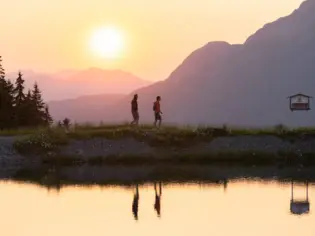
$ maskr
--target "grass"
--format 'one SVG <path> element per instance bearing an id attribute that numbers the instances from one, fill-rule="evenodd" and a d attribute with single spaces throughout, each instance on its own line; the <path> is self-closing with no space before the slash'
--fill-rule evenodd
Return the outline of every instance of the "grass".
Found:
<path id="1" fill-rule="evenodd" d="M 20 128 L 18 129 L 0 129 L 0 136 L 19 136 L 30 135 L 40 131 L 41 130 L 46 130 L 43 128 Z"/>
<path id="2" fill-rule="evenodd" d="M 138 127 L 132 127 L 127 124 L 118 125 L 104 125 L 100 126 L 86 125 L 74 125 L 67 132 L 63 129 L 54 127 L 50 128 L 27 129 L 9 130 L 4 130 L 0 131 L 0 136 L 10 135 L 23 136 L 15 142 L 15 147 L 21 154 L 45 153 L 54 150 L 60 146 L 68 143 L 71 139 L 84 140 L 95 138 L 118 139 L 129 138 L 133 138 L 142 142 L 145 142 L 154 147 L 189 147 L 201 142 L 210 141 L 216 137 L 246 135 L 273 135 L 289 141 L 293 142 L 297 139 L 311 137 L 315 137 L 315 128 L 309 128 L 289 129 L 282 125 L 278 125 L 272 128 L 258 129 L 244 129 L 230 128 L 226 126 L 220 127 L 211 127 L 201 126 L 197 127 L 185 126 L 164 126 L 160 129 L 156 129 L 151 125 L 142 125 Z"/>
<path id="3" fill-rule="evenodd" d="M 19 152 L 23 154 L 39 154 L 46 153 L 49 151 L 55 150 L 57 148 L 62 145 L 66 145 L 68 143 L 69 139 L 64 131 L 59 129 L 40 129 L 29 135 L 17 139 L 14 144 L 14 148 Z"/>
<path id="4" fill-rule="evenodd" d="M 229 127 L 225 125 L 221 127 L 201 126 L 162 126 L 160 130 L 156 130 L 152 125 L 140 125 L 137 127 L 132 127 L 127 124 L 97 125 L 88 124 L 82 125 L 74 124 L 69 131 L 69 136 L 75 138 L 91 138 L 95 137 L 116 138 L 120 138 L 121 136 L 136 135 L 140 133 L 153 132 L 162 134 L 190 136 L 198 134 L 201 135 L 207 135 L 211 134 L 215 136 L 233 135 L 275 135 L 279 136 L 284 135 L 293 135 L 310 134 L 315 135 L 315 127 L 307 127 L 293 128 L 291 129 L 280 124 L 273 127 L 259 128 L 247 128 Z M 0 130 L 0 136 L 16 136 L 32 134 L 47 130 L 47 128 L 19 128 L 21 129 L 5 130 Z M 53 127 L 50 129 L 57 129 L 59 128 Z"/>

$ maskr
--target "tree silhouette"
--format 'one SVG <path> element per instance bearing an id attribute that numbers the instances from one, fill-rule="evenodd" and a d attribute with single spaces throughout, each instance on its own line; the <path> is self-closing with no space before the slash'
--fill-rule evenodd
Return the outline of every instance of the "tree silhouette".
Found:
<path id="1" fill-rule="evenodd" d="M 44 121 L 46 125 L 51 125 L 53 122 L 53 120 L 49 112 L 49 110 L 48 105 L 45 105 L 44 116 Z"/>
<path id="2" fill-rule="evenodd" d="M 21 72 L 18 73 L 18 78 L 16 79 L 15 86 L 16 86 L 14 90 L 15 98 L 15 105 L 17 108 L 21 107 L 21 106 L 25 99 L 24 88 L 25 88 L 24 85 L 25 80 L 21 77 L 23 76 Z"/>
<path id="3" fill-rule="evenodd" d="M 45 104 L 42 99 L 41 91 L 40 91 L 38 86 L 36 82 L 34 84 L 31 96 L 33 105 L 34 107 L 34 120 L 35 124 L 40 125 L 44 125 L 45 123 Z"/>
<path id="4" fill-rule="evenodd" d="M 36 82 L 32 90 L 28 90 L 27 94 L 25 96 L 24 89 L 25 89 L 23 76 L 21 72 L 18 73 L 18 77 L 14 84 L 9 80 L 5 80 L 5 71 L 2 65 L 2 59 L 0 55 L 0 129 L 14 128 L 21 127 L 27 127 L 44 126 L 52 124 L 52 118 L 49 112 L 48 106 L 44 103 L 42 97 L 41 92 Z"/>
<path id="5" fill-rule="evenodd" d="M 2 65 L 2 56 L 0 56 L 0 80 L 4 80 L 5 78 L 5 71 Z"/>

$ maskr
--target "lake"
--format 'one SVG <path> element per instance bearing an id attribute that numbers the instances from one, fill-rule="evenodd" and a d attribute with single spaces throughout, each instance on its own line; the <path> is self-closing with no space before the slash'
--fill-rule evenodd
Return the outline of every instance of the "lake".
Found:
<path id="1" fill-rule="evenodd" d="M 137 198 L 137 187 L 115 186 L 102 187 L 97 185 L 88 187 L 80 186 L 67 186 L 58 190 L 45 188 L 34 184 L 5 181 L 0 182 L 1 234 L 15 236 L 40 236 L 73 235 L 78 236 L 95 235 L 131 235 L 144 236 L 179 235 L 184 236 L 199 235 L 240 235 L 244 236 L 261 235 L 311 236 L 315 235 L 315 217 L 312 204 L 315 200 L 315 189 L 312 183 L 308 183 L 308 191 L 303 183 L 293 185 L 293 200 L 306 200 L 308 194 L 308 200 L 310 204 L 308 213 L 299 215 L 290 213 L 290 206 L 292 190 L 291 182 L 263 181 L 242 179 L 222 184 L 201 184 L 197 183 L 185 184 L 156 184 L 156 192 L 153 184 L 139 185 Z"/>

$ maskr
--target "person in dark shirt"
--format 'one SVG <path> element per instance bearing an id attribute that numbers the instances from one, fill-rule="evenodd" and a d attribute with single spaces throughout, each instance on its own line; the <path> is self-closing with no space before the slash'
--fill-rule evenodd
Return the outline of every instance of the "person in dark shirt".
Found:
<path id="1" fill-rule="evenodd" d="M 133 118 L 133 122 L 132 120 L 131 125 L 135 124 L 138 125 L 139 121 L 138 103 L 138 96 L 139 95 L 135 94 L 133 100 L 131 102 L 131 111 Z"/>
<path id="2" fill-rule="evenodd" d="M 156 101 L 154 103 L 153 107 L 155 119 L 154 126 L 158 125 L 157 124 L 157 121 L 159 121 L 159 128 L 161 125 L 162 119 L 161 114 L 164 114 L 161 111 L 160 105 L 161 97 L 159 96 L 157 96 Z"/>

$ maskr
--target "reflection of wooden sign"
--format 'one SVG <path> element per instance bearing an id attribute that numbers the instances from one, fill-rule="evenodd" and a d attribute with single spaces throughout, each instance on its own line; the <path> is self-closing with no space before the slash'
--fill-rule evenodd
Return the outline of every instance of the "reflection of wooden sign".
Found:
<path id="1" fill-rule="evenodd" d="M 291 112 L 292 111 L 295 111 L 310 110 L 310 98 L 313 98 L 309 96 L 300 93 L 287 97 L 290 99 L 290 103 L 289 103 Z"/>
<path id="2" fill-rule="evenodd" d="M 301 200 L 296 200 L 294 197 L 294 184 L 292 180 L 291 185 L 291 197 L 290 206 L 290 210 L 292 214 L 300 215 L 304 214 L 308 214 L 310 210 L 310 204 L 308 196 L 308 182 L 306 182 L 305 191 L 306 189 L 306 194 L 305 199 Z"/>

